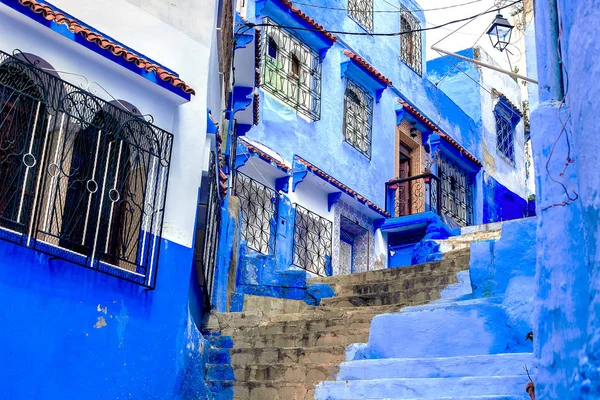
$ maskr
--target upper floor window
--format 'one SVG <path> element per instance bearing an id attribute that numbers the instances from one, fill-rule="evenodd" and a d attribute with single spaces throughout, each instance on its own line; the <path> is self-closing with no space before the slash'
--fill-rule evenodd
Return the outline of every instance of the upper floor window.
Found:
<path id="1" fill-rule="evenodd" d="M 315 121 L 320 119 L 321 85 L 321 61 L 318 54 L 299 39 L 287 31 L 277 26 L 266 26 L 263 31 L 262 46 L 263 50 L 261 87 L 266 91 L 311 120 Z M 265 18 L 264 23 L 275 24 L 272 20 Z"/>
<path id="2" fill-rule="evenodd" d="M 373 30 L 373 0 L 348 0 L 348 15 L 352 18 L 367 30 L 367 31 L 372 32 Z"/>
<path id="3" fill-rule="evenodd" d="M 500 105 L 497 105 L 494 110 L 495 122 L 496 122 L 497 148 L 500 154 L 511 164 L 515 165 L 515 132 L 516 124 L 513 123 L 513 118 L 511 118 L 512 110 L 506 108 Z"/>
<path id="4" fill-rule="evenodd" d="M 400 37 L 401 51 L 400 53 L 402 61 L 406 64 L 418 74 L 422 75 L 422 56 L 420 24 L 414 16 L 407 10 L 403 10 L 401 13 L 400 22 L 401 32 L 403 32 Z"/>
<path id="5" fill-rule="evenodd" d="M 36 64 L 20 60 L 0 52 L 0 237 L 76 263 L 150 287 L 154 286 L 172 141 L 172 135 L 148 123 L 126 102 L 109 103 L 42 70 Z"/>
<path id="6" fill-rule="evenodd" d="M 348 78 L 346 81 L 346 88 L 344 98 L 344 136 L 346 141 L 370 159 L 371 153 L 372 118 L 373 106 L 373 97 L 361 87 Z"/>

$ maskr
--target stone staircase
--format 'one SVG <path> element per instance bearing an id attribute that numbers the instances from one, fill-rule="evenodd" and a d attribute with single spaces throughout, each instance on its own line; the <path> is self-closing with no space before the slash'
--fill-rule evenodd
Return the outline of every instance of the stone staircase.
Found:
<path id="1" fill-rule="evenodd" d="M 307 306 L 305 302 L 254 296 L 245 296 L 243 313 L 217 313 L 218 330 L 223 338 L 232 338 L 221 358 L 229 363 L 209 364 L 208 369 L 214 388 L 233 388 L 233 398 L 241 400 L 370 399 L 522 400 L 527 379 L 522 366 L 532 366 L 532 354 L 501 354 L 504 347 L 486 336 L 469 338 L 469 317 L 490 309 L 489 320 L 476 321 L 471 334 L 480 334 L 486 324 L 494 326 L 495 310 L 500 307 L 495 299 L 469 299 L 470 285 L 468 280 L 469 248 L 463 243 L 493 237 L 497 232 L 469 232 L 470 237 L 455 239 L 445 244 L 447 251 L 441 261 L 406 267 L 339 276 L 308 279 L 312 283 L 326 283 L 336 292 L 334 297 L 322 299 L 319 307 Z M 431 324 L 436 324 L 439 310 L 450 311 L 450 325 L 441 331 L 456 331 L 455 338 L 437 338 Z M 440 356 L 435 341 L 441 341 L 451 346 L 466 340 L 472 351 L 459 351 Z M 416 316 L 407 320 L 411 326 L 398 327 L 385 322 L 385 317 L 400 312 Z M 388 336 L 392 349 L 379 350 Z M 451 311 L 464 308 L 464 312 L 457 312 L 454 322 Z"/>

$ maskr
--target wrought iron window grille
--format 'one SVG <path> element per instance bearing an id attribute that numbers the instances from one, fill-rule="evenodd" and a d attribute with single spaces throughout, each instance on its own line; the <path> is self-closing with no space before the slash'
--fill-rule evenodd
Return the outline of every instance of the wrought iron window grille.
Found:
<path id="1" fill-rule="evenodd" d="M 400 44 L 401 50 L 400 52 L 401 60 L 414 71 L 419 75 L 422 75 L 422 52 L 421 39 L 420 24 L 411 12 L 403 8 L 400 17 L 400 22 L 401 32 L 411 32 L 400 34 Z"/>
<path id="2" fill-rule="evenodd" d="M 370 32 L 372 32 L 374 27 L 373 14 L 373 0 L 348 0 L 348 5 L 347 7 L 349 16 L 365 29 Z"/>
<path id="3" fill-rule="evenodd" d="M 261 63 L 261 88 L 298 112 L 314 121 L 320 120 L 321 96 L 321 64 L 320 55 L 291 33 L 280 27 L 268 25 L 264 27 L 262 35 L 262 43 L 263 53 Z M 263 22 L 269 24 L 277 24 L 268 18 L 264 18 Z"/>
<path id="4" fill-rule="evenodd" d="M 332 232 L 333 226 L 332 222 L 295 203 L 295 206 L 293 256 L 293 265 L 317 275 L 324 276 L 328 274 L 331 264 L 332 242 Z"/>
<path id="5" fill-rule="evenodd" d="M 348 79 L 346 81 L 346 88 L 344 98 L 344 125 L 343 125 L 345 141 L 349 143 L 365 156 L 370 159 L 371 155 L 372 122 L 373 114 L 373 98 L 365 89 Z"/>
<path id="6" fill-rule="evenodd" d="M 496 126 L 497 142 L 497 149 L 501 156 L 510 164 L 514 166 L 515 164 L 515 124 L 513 124 L 511 117 L 509 113 L 513 113 L 512 110 L 503 110 L 501 106 L 495 106 L 494 113 Z"/>
<path id="7" fill-rule="evenodd" d="M 474 221 L 473 210 L 473 185 L 471 177 L 457 165 L 441 155 L 439 159 L 438 169 L 441 183 L 441 209 L 443 214 L 451 218 L 458 224 L 462 226 L 473 225 Z"/>
<path id="8" fill-rule="evenodd" d="M 150 288 L 155 286 L 173 136 L 139 117 L 111 104 L 40 69 L 33 64 L 0 51 L 0 238 Z"/>
<path id="9" fill-rule="evenodd" d="M 274 254 L 276 236 L 277 214 L 277 207 L 278 197 L 276 192 L 272 189 L 244 174 L 237 170 L 235 181 L 235 194 L 240 200 L 242 219 L 241 223 L 242 227 L 241 232 L 242 237 L 246 242 L 248 247 L 260 253 L 269 255 Z"/>
<path id="10" fill-rule="evenodd" d="M 210 308 L 214 285 L 214 274 L 216 267 L 218 246 L 221 221 L 221 203 L 219 193 L 219 186 L 217 154 L 213 151 L 211 152 L 208 175 L 206 183 L 207 190 L 203 189 L 198 211 L 198 218 L 195 251 L 195 257 L 200 273 L 200 285 L 204 288 L 205 298 L 205 304 Z"/>

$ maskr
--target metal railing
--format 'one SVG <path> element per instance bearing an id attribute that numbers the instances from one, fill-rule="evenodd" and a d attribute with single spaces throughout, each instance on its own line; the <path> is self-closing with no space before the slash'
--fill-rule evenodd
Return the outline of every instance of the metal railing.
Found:
<path id="1" fill-rule="evenodd" d="M 432 173 L 427 173 L 421 175 L 399 179 L 394 179 L 386 183 L 386 209 L 392 217 L 399 217 L 432 211 L 441 216 L 441 200 L 440 179 Z"/>
<path id="2" fill-rule="evenodd" d="M 272 189 L 236 170 L 234 191 L 236 196 L 240 199 L 240 206 L 242 215 L 241 226 L 242 224 L 241 233 L 242 237 L 246 242 L 248 247 L 261 253 L 269 255 L 274 254 L 276 233 L 277 193 Z"/>
<path id="3" fill-rule="evenodd" d="M 161 239 L 164 208 L 173 138 L 172 134 L 158 128 L 142 118 L 103 100 L 44 71 L 19 52 L 14 57 L 0 51 L 0 238 L 148 287 L 154 288 Z"/>
<path id="4" fill-rule="evenodd" d="M 320 216 L 297 204 L 295 206 L 293 253 L 293 265 L 315 274 L 322 276 L 328 275 L 331 264 L 332 240 L 332 232 L 333 226 L 332 222 Z"/>

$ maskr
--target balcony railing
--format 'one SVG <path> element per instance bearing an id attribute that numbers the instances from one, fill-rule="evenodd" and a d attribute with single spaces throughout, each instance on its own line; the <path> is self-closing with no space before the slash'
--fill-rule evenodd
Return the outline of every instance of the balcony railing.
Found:
<path id="1" fill-rule="evenodd" d="M 424 212 L 432 211 L 441 216 L 441 202 L 440 179 L 432 173 L 427 173 L 421 175 L 405 178 L 389 180 L 386 184 L 386 209 L 394 218 L 416 214 Z"/>

